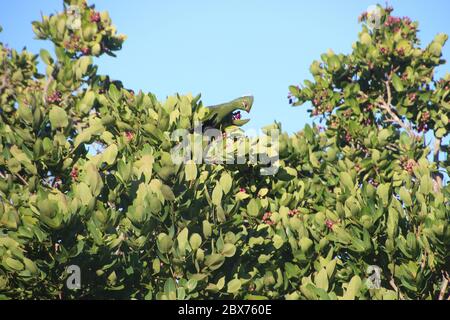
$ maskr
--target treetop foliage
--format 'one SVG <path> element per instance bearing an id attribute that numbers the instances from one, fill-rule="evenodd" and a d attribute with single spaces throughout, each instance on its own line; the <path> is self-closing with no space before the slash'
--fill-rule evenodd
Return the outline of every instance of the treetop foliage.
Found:
<path id="1" fill-rule="evenodd" d="M 64 0 L 65 10 L 31 23 L 37 38 L 53 42 L 54 52 L 43 50 L 38 54 L 10 49 L 0 42 L 0 298 L 70 299 L 74 298 L 171 299 L 447 299 L 450 243 L 450 187 L 445 181 L 450 168 L 445 140 L 450 130 L 449 75 L 435 80 L 435 68 L 445 63 L 441 53 L 448 36 L 440 33 L 423 49 L 417 36 L 419 23 L 392 15 L 392 8 L 380 7 L 380 24 L 373 28 L 366 12 L 360 18 L 363 27 L 350 55 L 336 54 L 330 50 L 310 65 L 313 81 L 305 80 L 301 86 L 290 86 L 290 102 L 295 106 L 311 104 L 310 115 L 321 119 L 322 125 L 307 126 L 292 136 L 281 132 L 277 145 L 257 149 L 268 157 L 278 157 L 278 171 L 275 175 L 261 176 L 262 164 L 248 162 L 244 164 L 226 163 L 174 163 L 171 152 L 180 143 L 170 138 L 176 129 L 188 129 L 190 140 L 195 138 L 194 126 L 202 122 L 223 132 L 222 136 L 202 141 L 204 147 L 227 148 L 226 157 L 232 157 L 242 147 L 247 157 L 262 139 L 249 139 L 239 127 L 248 121 L 235 117 L 238 110 L 249 111 L 253 98 L 241 107 L 232 108 L 227 105 L 206 108 L 198 96 L 177 94 L 159 102 L 153 94 L 125 88 L 121 82 L 100 74 L 92 58 L 112 54 L 121 48 L 126 37 L 117 33 L 107 12 L 99 12 L 83 0 Z M 81 288 L 74 290 L 67 288 L 67 268 L 73 264 L 81 269 Z M 282 127 L 278 122 L 263 128 L 265 133 Z M 38 73 L 37 62 L 46 64 L 45 74 Z M 425 140 L 425 132 L 432 132 L 433 144 Z"/>

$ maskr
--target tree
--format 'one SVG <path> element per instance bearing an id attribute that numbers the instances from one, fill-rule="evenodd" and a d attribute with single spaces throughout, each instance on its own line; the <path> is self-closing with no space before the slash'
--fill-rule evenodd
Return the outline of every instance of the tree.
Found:
<path id="1" fill-rule="evenodd" d="M 329 187 L 331 207 L 327 207 L 335 214 L 326 215 L 332 225 L 343 226 L 362 236 L 360 245 L 353 241 L 343 244 L 344 252 L 353 247 L 360 255 L 350 255 L 350 260 L 382 266 L 386 280 L 400 297 L 417 298 L 437 298 L 440 287 L 445 292 L 448 279 L 449 213 L 449 187 L 443 185 L 442 176 L 448 177 L 448 159 L 443 162 L 439 156 L 442 149 L 447 150 L 448 146 L 442 146 L 442 139 L 447 136 L 450 129 L 449 118 L 449 85 L 450 75 L 438 80 L 434 78 L 434 69 L 445 62 L 441 57 L 442 48 L 448 36 L 440 33 L 425 49 L 420 48 L 417 33 L 418 24 L 407 17 L 401 18 L 391 15 L 392 9 L 378 6 L 375 13 L 379 15 L 379 25 L 370 29 L 370 13 L 363 13 L 360 18 L 363 23 L 363 27 L 350 55 L 334 54 L 331 50 L 321 56 L 322 62 L 314 61 L 310 68 L 314 81 L 305 80 L 303 88 L 291 86 L 291 104 L 300 105 L 308 101 L 312 104 L 310 115 L 319 117 L 327 124 L 322 134 L 328 138 L 328 143 L 322 154 L 326 161 L 319 161 L 320 169 Z M 428 131 L 433 133 L 435 148 L 431 151 L 425 135 Z M 336 247 L 342 246 L 343 239 L 336 233 Z M 375 240 L 373 249 L 368 249 L 370 240 Z"/>
<path id="2" fill-rule="evenodd" d="M 0 289 L 1 298 L 88 298 L 189 299 L 234 298 L 257 299 L 337 299 L 438 298 L 448 295 L 445 270 L 449 263 L 449 187 L 441 181 L 447 174 L 448 161 L 428 161 L 429 150 L 414 131 L 427 129 L 434 132 L 440 145 L 447 133 L 448 78 L 435 83 L 431 71 L 442 62 L 439 54 L 446 37 L 441 35 L 424 50 L 417 48 L 416 23 L 390 16 L 390 10 L 383 10 L 383 27 L 371 31 L 365 26 L 351 55 L 326 54 L 310 68 L 315 77 L 301 88 L 290 87 L 295 104 L 313 102 L 312 115 L 321 115 L 327 126 L 307 126 L 296 135 L 281 134 L 277 143 L 265 144 L 266 135 L 253 140 L 244 135 L 233 111 L 250 109 L 248 105 L 234 109 L 227 104 L 214 108 L 204 107 L 199 96 L 175 95 L 160 103 L 151 93 L 136 92 L 98 72 L 91 56 L 114 55 L 126 38 L 117 34 L 106 11 L 101 14 L 82 0 L 66 0 L 63 12 L 32 23 L 36 36 L 55 43 L 55 55 L 41 49 L 40 58 L 47 67 L 45 76 L 37 72 L 38 56 L 25 51 L 19 53 L 0 44 Z M 173 153 L 181 144 L 171 137 L 177 129 L 187 129 L 187 141 L 199 139 L 204 149 L 224 151 L 223 157 L 249 156 L 257 145 L 259 154 L 278 160 L 275 175 L 260 175 L 265 164 L 250 162 L 242 164 L 221 162 L 220 153 L 215 162 L 174 162 Z M 65 284 L 72 266 L 80 267 L 81 277 L 78 291 Z M 196 131 L 199 122 L 221 131 L 212 139 Z M 265 135 L 282 127 L 276 123 L 264 128 Z M 370 276 L 370 269 L 381 270 L 379 281 Z"/>

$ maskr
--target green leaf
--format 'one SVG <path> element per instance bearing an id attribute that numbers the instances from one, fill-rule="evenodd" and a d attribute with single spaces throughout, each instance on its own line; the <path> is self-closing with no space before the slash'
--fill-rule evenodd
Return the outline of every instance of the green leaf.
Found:
<path id="1" fill-rule="evenodd" d="M 66 111 L 60 107 L 54 106 L 53 106 L 49 114 L 49 118 L 53 129 L 62 128 L 66 127 L 68 124 L 68 117 Z"/>
<path id="2" fill-rule="evenodd" d="M 189 160 L 185 165 L 185 180 L 187 181 L 191 181 L 196 179 L 197 175 L 197 167 L 193 160 Z"/>
<path id="3" fill-rule="evenodd" d="M 440 128 L 436 130 L 435 133 L 436 138 L 440 138 L 439 139 L 443 137 L 447 134 L 447 130 L 444 128 Z"/>
<path id="4" fill-rule="evenodd" d="M 75 195 L 76 193 L 78 199 L 79 199 L 84 206 L 88 205 L 91 200 L 93 196 L 89 187 L 86 183 L 82 182 L 78 184 L 77 184 L 75 188 Z"/>
<path id="5" fill-rule="evenodd" d="M 226 257 L 231 257 L 235 255 L 236 250 L 236 246 L 234 244 L 230 243 L 226 243 L 223 248 L 221 254 Z"/>
<path id="6" fill-rule="evenodd" d="M 434 41 L 430 44 L 429 48 L 429 52 L 430 50 L 431 54 L 437 57 L 440 57 L 442 53 L 442 48 L 443 46 L 439 43 L 435 41 Z"/>
<path id="7" fill-rule="evenodd" d="M 161 261 L 157 258 L 155 258 L 152 263 L 152 267 L 155 274 L 159 273 L 161 268 Z"/>
<path id="8" fill-rule="evenodd" d="M 147 183 L 151 180 L 153 168 L 154 158 L 152 155 L 146 154 L 139 160 L 135 162 L 134 166 L 136 169 L 137 176 L 139 179 L 143 173 L 144 176 Z"/>
<path id="9" fill-rule="evenodd" d="M 341 66 L 339 59 L 336 55 L 334 55 L 328 58 L 328 64 L 330 71 L 334 72 L 339 70 Z"/>
<path id="10" fill-rule="evenodd" d="M 392 83 L 394 88 L 397 92 L 401 92 L 404 91 L 404 87 L 402 81 L 398 75 L 394 73 L 392 76 Z"/>
<path id="11" fill-rule="evenodd" d="M 172 278 L 168 278 L 165 283 L 164 286 L 164 291 L 170 298 L 175 299 L 176 297 L 176 289 L 177 289 L 175 280 Z M 175 297 L 172 296 L 175 295 Z"/>
<path id="12" fill-rule="evenodd" d="M 205 266 L 206 266 L 212 271 L 216 270 L 221 267 L 225 260 L 225 257 L 219 254 L 212 254 L 205 257 Z"/>
<path id="13" fill-rule="evenodd" d="M 360 42 L 365 45 L 370 45 L 372 41 L 372 39 L 370 35 L 366 32 L 363 32 L 360 36 Z"/>
<path id="14" fill-rule="evenodd" d="M 273 236 L 272 241 L 275 248 L 276 249 L 278 250 L 279 249 L 283 246 L 284 242 L 282 237 L 276 234 L 276 235 Z"/>
<path id="15" fill-rule="evenodd" d="M 165 253 L 169 252 L 171 250 L 173 242 L 171 237 L 168 235 L 164 233 L 160 233 L 157 238 L 157 245 L 160 252 L 164 254 Z"/>
<path id="16" fill-rule="evenodd" d="M 203 233 L 206 238 L 209 238 L 211 236 L 212 230 L 211 224 L 210 224 L 208 220 L 204 220 L 202 224 Z"/>
<path id="17" fill-rule="evenodd" d="M 247 207 L 247 212 L 249 215 L 253 217 L 257 217 L 259 215 L 259 211 L 260 211 L 258 203 L 256 199 L 251 199 L 248 204 Z"/>
<path id="18" fill-rule="evenodd" d="M 233 294 L 237 293 L 240 289 L 242 284 L 240 279 L 234 279 L 230 281 L 227 286 L 227 292 Z"/>
<path id="19" fill-rule="evenodd" d="M 161 188 L 161 192 L 163 195 L 165 199 L 165 200 L 170 201 L 175 201 L 176 198 L 172 190 L 169 186 L 165 185 L 162 185 Z"/>
<path id="20" fill-rule="evenodd" d="M 361 284 L 362 282 L 360 277 L 356 275 L 354 276 L 353 276 L 349 283 L 346 291 L 343 297 L 344 300 L 354 300 L 356 296 L 358 296 L 361 286 Z"/>
<path id="21" fill-rule="evenodd" d="M 353 190 L 354 186 L 353 180 L 350 174 L 346 172 L 342 172 L 340 175 L 340 180 L 345 187 L 349 190 Z"/>
<path id="22" fill-rule="evenodd" d="M 115 161 L 118 153 L 118 148 L 116 144 L 112 144 L 105 149 L 102 155 L 102 160 L 108 164 L 110 165 L 114 164 Z"/>
<path id="23" fill-rule="evenodd" d="M 392 239 L 396 237 L 398 230 L 398 225 L 399 215 L 396 209 L 395 209 L 391 207 L 388 210 L 387 230 L 388 237 Z"/>
<path id="24" fill-rule="evenodd" d="M 216 185 L 213 191 L 212 196 L 212 201 L 214 205 L 220 206 L 222 199 L 222 188 L 220 184 L 216 184 Z"/>
<path id="25" fill-rule="evenodd" d="M 399 193 L 401 199 L 405 204 L 406 206 L 410 207 L 412 205 L 412 201 L 411 196 L 409 192 L 410 191 L 407 191 L 405 187 L 401 187 Z"/>
<path id="26" fill-rule="evenodd" d="M 19 103 L 18 112 L 19 116 L 26 122 L 31 123 L 33 120 L 33 114 L 30 107 L 26 105 L 23 103 Z"/>
<path id="27" fill-rule="evenodd" d="M 322 268 L 318 273 L 315 278 L 315 283 L 316 287 L 322 289 L 326 291 L 328 291 L 329 284 L 327 271 L 326 270 L 325 268 Z"/>
<path id="28" fill-rule="evenodd" d="M 184 253 L 184 252 L 186 249 L 188 241 L 188 229 L 186 228 L 184 228 L 178 235 L 177 237 L 178 245 L 179 250 Z"/>
<path id="29" fill-rule="evenodd" d="M 230 191 L 232 184 L 232 179 L 230 175 L 226 172 L 224 173 L 223 173 L 220 179 L 220 184 L 224 193 L 225 194 L 226 194 Z"/>
<path id="30" fill-rule="evenodd" d="M 261 188 L 258 192 L 258 196 L 262 198 L 266 196 L 268 194 L 269 190 L 268 188 Z"/>
<path id="31" fill-rule="evenodd" d="M 197 233 L 193 233 L 190 238 L 189 242 L 192 249 L 193 250 L 195 251 L 196 250 L 199 248 L 202 242 L 202 237 Z"/>
<path id="32" fill-rule="evenodd" d="M 380 184 L 377 188 L 377 194 L 381 199 L 383 204 L 386 206 L 388 205 L 390 193 L 390 185 L 388 184 Z"/>
<path id="33" fill-rule="evenodd" d="M 431 193 L 432 191 L 432 184 L 433 186 L 432 180 L 429 175 L 426 174 L 422 176 L 420 180 L 419 192 L 423 194 L 423 195 L 427 195 Z"/>
<path id="34" fill-rule="evenodd" d="M 47 50 L 43 49 L 41 49 L 40 52 L 40 56 L 43 62 L 47 65 L 49 65 L 53 64 L 53 60 L 50 54 Z"/>
<path id="35" fill-rule="evenodd" d="M 98 172 L 97 168 L 92 164 L 91 164 L 86 167 L 86 172 L 85 181 L 90 188 L 91 191 L 94 196 L 98 196 L 100 193 L 104 185 L 100 175 Z"/>
<path id="36" fill-rule="evenodd" d="M 24 269 L 24 267 L 23 263 L 18 260 L 15 259 L 10 257 L 7 257 L 4 261 L 4 262 L 8 267 L 17 271 L 20 271 Z"/>

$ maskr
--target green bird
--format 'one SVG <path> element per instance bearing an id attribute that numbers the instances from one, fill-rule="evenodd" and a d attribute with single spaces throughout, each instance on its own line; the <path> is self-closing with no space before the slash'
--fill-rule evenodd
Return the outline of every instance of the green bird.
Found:
<path id="1" fill-rule="evenodd" d="M 244 96 L 225 103 L 216 105 L 208 106 L 210 112 L 203 125 L 205 129 L 210 128 L 224 129 L 225 128 L 233 125 L 236 126 L 241 126 L 247 123 L 251 119 L 241 119 L 240 113 L 239 109 L 248 113 L 249 113 L 252 107 L 254 99 L 253 96 Z"/>

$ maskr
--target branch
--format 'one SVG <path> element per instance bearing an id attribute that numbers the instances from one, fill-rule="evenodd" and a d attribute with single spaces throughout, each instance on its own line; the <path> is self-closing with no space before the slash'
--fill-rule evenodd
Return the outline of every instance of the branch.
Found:
<path id="1" fill-rule="evenodd" d="M 433 160 L 436 164 L 437 168 L 438 171 L 439 169 L 439 154 L 441 147 L 441 139 L 437 138 L 435 138 L 433 156 Z M 438 172 L 434 174 L 434 190 L 436 193 L 440 192 L 440 191 L 442 187 L 442 178 L 443 178 L 441 173 Z"/>
<path id="2" fill-rule="evenodd" d="M 15 174 L 24 185 L 28 186 L 28 182 L 19 174 L 17 173 Z"/>
<path id="3" fill-rule="evenodd" d="M 2 93 L 3 90 L 7 88 L 8 88 L 8 80 L 6 72 L 1 79 L 0 89 L 0 93 Z"/>
<path id="4" fill-rule="evenodd" d="M 386 120 L 389 122 L 393 122 L 397 124 L 407 132 L 412 137 L 414 137 L 414 134 L 409 126 L 402 121 L 393 110 L 391 105 L 392 99 L 391 91 L 389 83 L 389 81 L 385 81 L 385 84 L 387 92 L 387 101 L 383 101 L 379 106 L 380 108 L 384 110 L 390 115 L 391 119 Z"/>
<path id="5" fill-rule="evenodd" d="M 449 278 L 447 273 L 446 273 L 441 277 L 443 277 L 443 281 L 441 287 L 441 289 L 439 295 L 438 300 L 443 300 L 444 298 L 445 293 L 446 293 L 449 281 Z"/>
<path id="6" fill-rule="evenodd" d="M 389 283 L 391 286 L 399 296 L 401 300 L 404 300 L 404 298 L 402 294 L 399 290 L 395 283 L 393 276 L 390 281 L 389 282 Z"/>
<path id="7" fill-rule="evenodd" d="M 44 106 L 47 102 L 47 94 L 48 88 L 50 84 L 54 79 L 52 75 L 50 73 L 50 75 L 44 85 L 43 92 L 43 100 Z"/>

